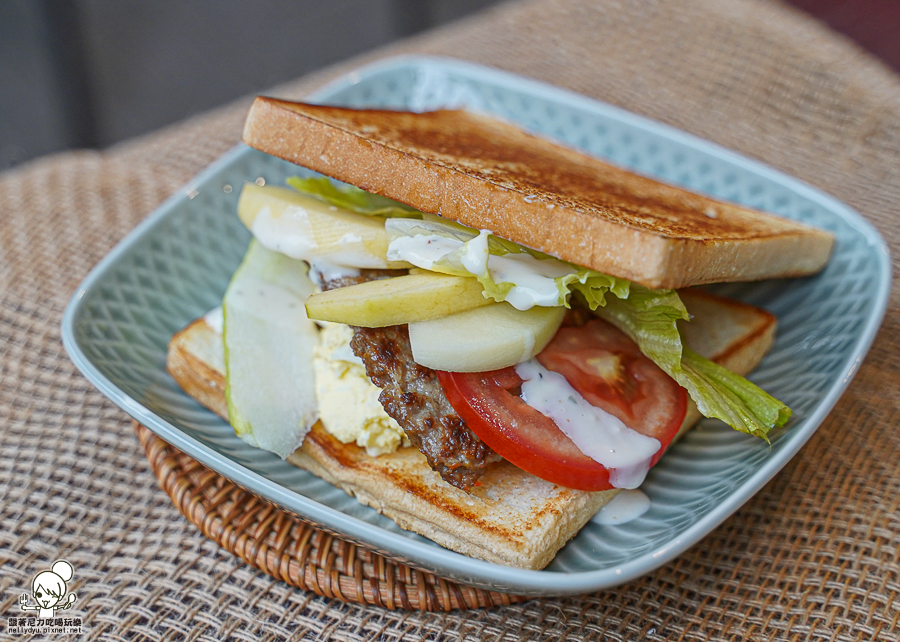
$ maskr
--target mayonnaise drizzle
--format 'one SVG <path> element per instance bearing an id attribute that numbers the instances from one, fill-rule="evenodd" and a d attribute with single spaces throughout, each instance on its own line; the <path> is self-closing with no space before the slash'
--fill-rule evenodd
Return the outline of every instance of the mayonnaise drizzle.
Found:
<path id="1" fill-rule="evenodd" d="M 603 525 L 617 525 L 626 523 L 638 518 L 649 510 L 651 503 L 649 498 L 642 490 L 633 489 L 624 490 L 618 494 L 595 514 L 591 521 Z"/>
<path id="2" fill-rule="evenodd" d="M 527 253 L 511 254 L 500 256 L 490 256 L 488 263 L 491 277 L 495 283 L 510 282 L 516 284 L 507 294 L 505 300 L 519 310 L 524 310 L 536 305 L 549 307 L 559 305 L 560 292 L 555 279 L 569 274 L 574 274 L 576 270 L 563 262 L 555 259 L 540 260 Z"/>
<path id="3" fill-rule="evenodd" d="M 266 206 L 260 209 L 251 226 L 251 231 L 255 238 L 267 249 L 281 253 L 292 258 L 309 262 L 314 261 L 326 261 L 332 265 L 352 266 L 356 268 L 384 268 L 388 266 L 383 257 L 374 255 L 367 247 L 362 236 L 352 231 L 345 232 L 340 238 L 321 245 L 317 239 L 316 229 L 308 211 L 302 207 L 286 207 L 278 216 L 270 207 Z M 339 211 L 334 206 L 324 206 L 330 210 Z"/>
<path id="4" fill-rule="evenodd" d="M 207 324 L 215 333 L 220 335 L 223 333 L 224 325 L 224 319 L 222 307 L 220 306 L 211 310 L 204 315 L 204 319 Z"/>
<path id="5" fill-rule="evenodd" d="M 382 267 L 386 264 L 382 260 L 377 260 L 362 248 L 362 237 L 352 232 L 346 232 L 331 248 L 341 248 L 337 251 L 324 251 L 316 242 L 309 216 L 303 207 L 286 207 L 281 216 L 275 216 L 269 206 L 261 208 L 254 221 L 251 230 L 257 241 L 269 250 L 279 252 L 292 258 L 308 262 L 311 267 L 309 276 L 317 287 L 322 288 L 324 282 L 347 276 L 359 276 L 359 267 Z"/>
<path id="6" fill-rule="evenodd" d="M 614 488 L 637 488 L 643 482 L 650 465 L 650 461 L 662 445 L 658 440 L 641 434 L 625 425 L 621 420 L 586 401 L 561 374 L 548 370 L 535 359 L 515 365 L 516 372 L 523 381 L 521 388 L 521 397 L 528 405 L 553 420 L 563 433 L 571 439 L 582 452 L 610 470 L 610 482 Z"/>
<path id="7" fill-rule="evenodd" d="M 476 278 L 487 273 L 495 283 L 510 283 L 514 286 L 505 295 L 505 300 L 518 310 L 527 310 L 535 306 L 553 307 L 560 304 L 560 292 L 555 279 L 577 272 L 572 266 L 556 259 L 539 259 L 527 253 L 501 255 L 490 255 L 488 243 L 490 232 L 482 229 L 478 236 L 466 241 L 438 234 L 416 234 L 395 236 L 389 244 L 387 259 L 391 261 L 406 261 L 424 269 L 434 269 L 435 264 L 450 254 L 464 248 L 457 263 Z M 399 226 L 393 226 L 395 233 L 404 229 Z"/>
<path id="8" fill-rule="evenodd" d="M 478 236 L 466 243 L 466 249 L 461 258 L 461 263 L 468 271 L 477 276 L 483 274 L 488 270 L 490 258 L 488 243 L 490 232 L 486 230 L 481 230 Z"/>
<path id="9" fill-rule="evenodd" d="M 463 246 L 463 241 L 439 235 L 416 235 L 414 236 L 399 236 L 390 242 L 387 253 L 387 260 L 392 261 L 406 261 L 418 267 L 430 270 L 434 264 L 446 255 L 451 253 Z"/>
<path id="10" fill-rule="evenodd" d="M 327 282 L 344 277 L 348 277 L 359 276 L 360 272 L 358 268 L 341 265 L 321 258 L 317 258 L 309 261 L 310 265 L 309 277 L 318 288 L 322 289 Z"/>

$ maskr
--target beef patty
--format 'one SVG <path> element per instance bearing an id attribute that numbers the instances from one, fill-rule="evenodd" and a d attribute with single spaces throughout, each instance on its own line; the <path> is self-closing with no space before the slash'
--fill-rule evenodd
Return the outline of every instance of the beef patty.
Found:
<path id="1" fill-rule="evenodd" d="M 434 370 L 420 365 L 413 360 L 407 325 L 399 325 L 379 328 L 355 328 L 351 346 L 355 354 L 363 360 L 369 377 L 375 385 L 382 389 L 379 399 L 386 412 L 398 422 L 410 440 L 425 456 L 429 464 L 448 483 L 465 490 L 471 488 L 483 474 L 487 464 L 501 460 L 499 456 L 476 436 L 450 405 Z M 379 270 L 363 270 L 359 276 L 343 277 L 326 282 L 323 289 L 332 289 L 370 280 L 398 275 L 397 271 Z"/>

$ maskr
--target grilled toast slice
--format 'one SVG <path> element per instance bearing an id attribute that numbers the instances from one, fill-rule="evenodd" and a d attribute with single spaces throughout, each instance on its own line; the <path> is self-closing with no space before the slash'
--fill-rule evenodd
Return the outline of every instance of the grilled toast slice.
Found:
<path id="1" fill-rule="evenodd" d="M 337 486 L 397 522 L 401 527 L 420 533 L 443 546 L 480 559 L 530 569 L 546 567 L 558 551 L 617 491 L 587 492 L 568 489 L 543 481 L 505 462 L 490 466 L 479 484 L 469 494 L 443 481 L 415 448 L 402 448 L 392 454 L 371 457 L 354 443 L 342 444 L 317 423 L 302 445 L 288 460 Z M 686 291 L 681 296 L 694 318 L 687 324 L 686 340 L 696 351 L 744 375 L 755 367 L 774 341 L 775 317 L 760 309 L 700 292 Z M 168 370 L 187 393 L 218 414 L 227 418 L 222 337 L 203 317 L 173 336 L 168 353 Z M 686 430 L 700 418 L 692 403 L 682 429 Z"/>
<path id="2" fill-rule="evenodd" d="M 721 202 L 643 177 L 527 133 L 500 120 L 463 111 L 438 111 L 419 114 L 377 110 L 357 110 L 257 98 L 248 114 L 242 140 L 260 150 L 384 196 L 543 251 L 573 263 L 656 288 L 679 288 L 706 283 L 805 275 L 821 270 L 830 256 L 834 238 L 829 233 L 738 206 Z"/>

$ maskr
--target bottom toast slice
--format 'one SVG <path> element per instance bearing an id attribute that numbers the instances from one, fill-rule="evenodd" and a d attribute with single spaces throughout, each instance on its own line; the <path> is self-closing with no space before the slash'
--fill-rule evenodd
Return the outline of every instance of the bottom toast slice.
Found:
<path id="1" fill-rule="evenodd" d="M 343 444 L 317 423 L 288 461 L 332 483 L 395 521 L 401 527 L 419 533 L 447 548 L 480 559 L 528 569 L 540 569 L 547 565 L 559 550 L 604 505 L 620 491 L 616 490 L 590 492 L 568 489 L 537 478 L 506 462 L 492 464 L 472 492 L 465 492 L 443 481 L 428 465 L 423 455 L 414 448 L 402 448 L 391 454 L 373 457 L 355 443 Z M 684 341 L 698 352 L 740 374 L 746 374 L 756 366 L 774 342 L 775 318 L 764 310 L 697 291 L 683 291 L 681 296 L 693 318 L 683 330 Z M 167 368 L 185 392 L 219 415 L 228 418 L 225 397 L 224 346 L 219 332 L 202 317 L 175 335 L 169 345 Z M 682 429 L 682 433 L 701 417 L 691 402 Z"/>

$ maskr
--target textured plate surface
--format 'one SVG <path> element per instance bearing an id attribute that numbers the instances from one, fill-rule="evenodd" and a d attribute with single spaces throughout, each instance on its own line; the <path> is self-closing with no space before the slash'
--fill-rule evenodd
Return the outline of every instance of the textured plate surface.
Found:
<path id="1" fill-rule="evenodd" d="M 769 445 L 736 432 L 715 421 L 705 421 L 668 452 L 643 485 L 653 505 L 643 517 L 621 526 L 587 525 L 544 571 L 526 571 L 466 558 L 408 532 L 323 481 L 237 439 L 228 425 L 183 394 L 164 369 L 166 345 L 174 332 L 217 305 L 250 237 L 234 213 L 240 186 L 247 181 L 278 183 L 303 170 L 243 146 L 233 149 L 160 207 L 101 262 L 76 292 L 66 312 L 63 327 L 64 344 L 78 367 L 104 394 L 163 439 L 242 486 L 323 527 L 426 570 L 470 584 L 503 592 L 542 595 L 574 594 L 614 586 L 652 570 L 689 548 L 760 489 L 810 437 L 845 389 L 873 339 L 884 313 L 890 280 L 889 255 L 882 239 L 859 215 L 827 195 L 763 165 L 673 129 L 583 97 L 497 71 L 443 59 L 401 57 L 364 68 L 324 88 L 311 99 L 323 103 L 418 110 L 457 106 L 495 114 L 533 131 L 634 170 L 700 192 L 828 229 L 838 237 L 834 255 L 826 271 L 812 278 L 721 286 L 715 290 L 770 310 L 780 318 L 776 346 L 751 378 L 793 407 L 795 415 L 788 427 L 777 432 Z"/>

